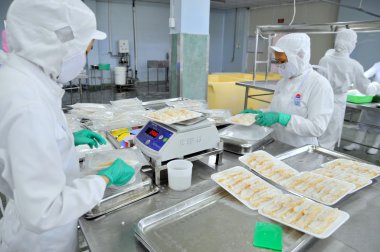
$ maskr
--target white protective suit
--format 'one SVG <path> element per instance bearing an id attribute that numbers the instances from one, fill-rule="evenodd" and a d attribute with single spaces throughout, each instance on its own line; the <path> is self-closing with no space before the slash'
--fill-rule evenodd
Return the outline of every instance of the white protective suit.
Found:
<path id="1" fill-rule="evenodd" d="M 103 39 L 106 35 L 96 30 L 96 20 L 92 11 L 79 0 L 13 0 L 7 14 L 8 43 L 11 51 L 5 63 L 0 69 L 0 190 L 9 200 L 0 224 L 0 252 L 15 251 L 39 251 L 69 252 L 77 250 L 77 219 L 96 205 L 102 198 L 107 184 L 100 176 L 94 175 L 79 179 L 79 162 L 76 156 L 73 138 L 61 109 L 61 99 L 64 92 L 56 81 L 61 69 L 63 60 L 81 52 L 84 54 L 91 39 Z"/>
<path id="2" fill-rule="evenodd" d="M 7 58 L 7 54 L 2 50 L 0 48 L 0 66 L 5 62 Z"/>
<path id="3" fill-rule="evenodd" d="M 357 40 L 357 35 L 353 30 L 345 29 L 337 33 L 335 41 L 335 52 L 327 54 L 319 61 L 320 73 L 323 75 L 329 80 L 334 92 L 334 111 L 327 129 L 323 135 L 318 139 L 321 146 L 330 149 L 334 149 L 336 143 L 339 143 L 343 126 L 346 104 L 347 92 L 351 87 L 353 85 L 361 92 L 365 94 L 371 93 L 369 86 L 370 81 L 365 77 L 363 67 L 355 60 L 350 58 L 349 56 L 355 48 Z"/>
<path id="4" fill-rule="evenodd" d="M 333 93 L 328 81 L 318 73 L 314 71 L 309 63 L 310 59 L 310 39 L 306 34 L 300 33 L 295 33 L 283 36 L 272 49 L 276 51 L 283 52 L 287 55 L 288 60 L 294 67 L 295 76 L 291 78 L 283 78 L 277 83 L 276 88 L 269 111 L 280 112 L 290 114 L 291 118 L 286 127 L 278 124 L 274 125 L 274 138 L 280 141 L 293 146 L 298 147 L 309 144 L 318 145 L 317 137 L 321 136 L 325 130 L 329 122 L 333 109 Z"/>

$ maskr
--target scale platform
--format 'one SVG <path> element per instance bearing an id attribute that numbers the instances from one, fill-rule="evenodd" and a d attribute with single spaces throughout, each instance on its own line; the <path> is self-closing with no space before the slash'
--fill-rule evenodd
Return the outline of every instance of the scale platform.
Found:
<path id="1" fill-rule="evenodd" d="M 227 127 L 220 130 L 220 137 L 224 144 L 224 150 L 230 152 L 243 155 L 254 151 L 258 149 L 264 145 L 268 144 L 274 141 L 271 135 L 273 129 L 256 125 L 246 126 L 236 125 L 232 125 Z"/>
<path id="2" fill-rule="evenodd" d="M 142 129 L 135 139 L 135 144 L 148 158 L 153 168 L 156 186 L 161 184 L 161 172 L 167 169 L 166 166 L 167 162 L 174 159 L 186 159 L 190 161 L 195 161 L 207 156 L 217 155 L 216 164 L 220 164 L 222 160 L 223 146 L 223 142 L 220 140 L 219 133 L 214 124 L 207 120 L 205 120 L 189 125 L 181 125 L 177 124 L 167 125 L 153 121 L 149 121 Z"/>

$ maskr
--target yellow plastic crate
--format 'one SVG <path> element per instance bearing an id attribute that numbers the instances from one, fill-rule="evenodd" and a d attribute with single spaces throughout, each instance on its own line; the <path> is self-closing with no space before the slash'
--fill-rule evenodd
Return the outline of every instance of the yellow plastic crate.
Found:
<path id="1" fill-rule="evenodd" d="M 236 114 L 240 112 L 244 108 L 245 88 L 246 87 L 238 86 L 234 83 L 241 81 L 253 81 L 253 75 L 249 73 L 221 73 L 219 74 L 210 74 L 208 77 L 208 107 L 212 109 L 229 109 L 232 114 Z M 261 109 L 266 107 L 270 104 L 257 101 L 249 98 L 248 103 L 248 108 L 257 109 Z M 275 73 L 268 73 L 268 80 L 278 80 L 281 78 L 279 74 Z M 268 92 L 250 88 L 249 93 L 250 95 L 255 94 L 263 94 Z M 264 80 L 265 74 L 260 72 L 257 76 L 257 80 Z M 260 99 L 271 101 L 272 96 L 261 96 Z"/>

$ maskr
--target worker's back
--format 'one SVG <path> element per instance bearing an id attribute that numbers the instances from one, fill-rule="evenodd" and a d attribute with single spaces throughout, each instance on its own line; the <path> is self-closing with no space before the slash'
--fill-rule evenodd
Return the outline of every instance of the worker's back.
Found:
<path id="1" fill-rule="evenodd" d="M 346 93 L 349 89 L 351 85 L 358 85 L 359 89 L 360 89 L 362 83 L 368 83 L 369 81 L 364 75 L 364 71 L 360 63 L 353 59 L 345 55 L 334 52 L 333 53 L 326 55 L 320 60 L 319 64 L 321 68 L 319 72 L 329 80 L 335 94 L 341 94 Z"/>

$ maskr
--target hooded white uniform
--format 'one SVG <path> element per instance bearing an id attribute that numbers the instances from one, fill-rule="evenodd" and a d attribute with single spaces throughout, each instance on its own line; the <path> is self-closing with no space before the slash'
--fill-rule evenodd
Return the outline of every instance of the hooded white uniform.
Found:
<path id="1" fill-rule="evenodd" d="M 5 63 L 0 69 L 0 190 L 9 199 L 0 228 L 0 251 L 51 251 L 68 252 L 77 250 L 77 222 L 79 217 L 92 208 L 102 199 L 107 184 L 100 176 L 94 175 L 79 179 L 79 165 L 74 146 L 73 138 L 61 109 L 61 99 L 64 92 L 56 81 L 61 71 L 63 60 L 79 53 L 84 53 L 91 40 L 104 38 L 106 34 L 96 31 L 96 21 L 93 12 L 79 0 L 14 0 L 7 13 L 8 43 L 11 51 Z"/>
<path id="2" fill-rule="evenodd" d="M 291 118 L 286 127 L 277 124 L 273 126 L 275 139 L 293 146 L 298 147 L 309 144 L 318 145 L 317 137 L 321 136 L 325 130 L 329 122 L 333 109 L 333 93 L 330 84 L 325 78 L 315 71 L 314 71 L 309 63 L 310 59 L 310 39 L 305 33 L 295 33 L 282 36 L 273 48 L 276 51 L 283 51 L 287 55 L 288 61 L 292 66 L 293 78 L 283 78 L 277 83 L 276 88 L 269 111 L 279 112 L 291 114 Z"/>
<path id="3" fill-rule="evenodd" d="M 334 92 L 334 111 L 329 124 L 325 133 L 318 139 L 321 146 L 330 149 L 334 149 L 336 143 L 340 141 L 346 106 L 347 92 L 353 84 L 361 93 L 368 94 L 372 94 L 370 86 L 370 82 L 364 74 L 363 67 L 355 60 L 349 57 L 356 45 L 357 39 L 357 35 L 353 30 L 345 29 L 337 33 L 335 41 L 335 51 L 326 55 L 320 60 L 319 64 L 321 68 L 320 73 L 326 77 L 329 80 Z"/>

